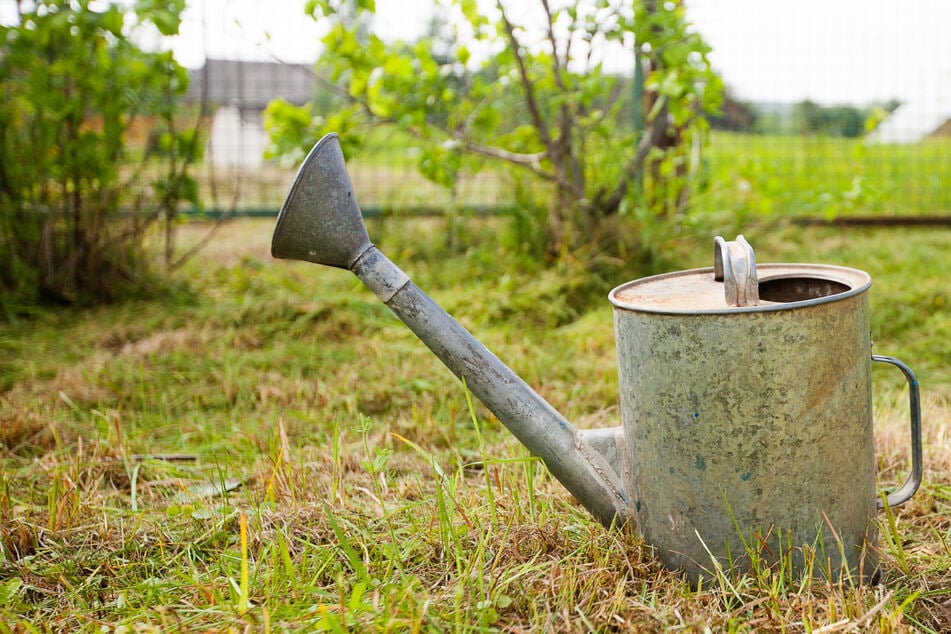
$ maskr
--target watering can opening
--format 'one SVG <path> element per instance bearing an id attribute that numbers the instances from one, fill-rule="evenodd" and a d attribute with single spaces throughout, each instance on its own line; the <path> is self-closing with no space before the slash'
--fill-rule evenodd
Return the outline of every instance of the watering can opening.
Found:
<path id="1" fill-rule="evenodd" d="M 695 269 L 658 275 L 628 282 L 611 291 L 609 299 L 617 309 L 683 315 L 716 314 L 738 315 L 753 312 L 769 312 L 795 310 L 847 299 L 865 293 L 871 285 L 871 279 L 866 272 L 844 267 L 818 264 L 762 264 L 752 269 L 755 279 L 745 281 L 747 302 L 742 304 L 731 300 L 730 285 L 716 279 L 715 269 Z"/>
<path id="2" fill-rule="evenodd" d="M 852 290 L 851 286 L 838 281 L 814 277 L 781 277 L 760 281 L 758 285 L 760 300 L 781 303 L 795 302 L 833 296 Z"/>

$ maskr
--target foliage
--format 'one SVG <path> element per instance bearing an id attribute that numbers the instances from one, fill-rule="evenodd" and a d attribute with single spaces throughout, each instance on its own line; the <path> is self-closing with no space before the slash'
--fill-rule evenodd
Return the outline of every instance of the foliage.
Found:
<path id="1" fill-rule="evenodd" d="M 177 100 L 187 88 L 187 73 L 168 53 L 148 53 L 135 44 L 134 35 L 146 31 L 163 35 L 176 34 L 185 1 L 140 0 L 131 13 L 124 5 L 82 0 L 62 1 L 40 0 L 21 8 L 18 24 L 0 27 L 0 85 L 4 95 L 0 103 L 0 289 L 6 297 L 4 308 L 10 310 L 12 300 L 29 303 L 41 297 L 61 302 L 112 299 L 129 287 L 141 286 L 146 276 L 140 244 L 146 227 L 161 215 L 167 224 L 173 223 L 177 204 L 183 200 L 197 201 L 197 189 L 187 170 L 199 150 L 196 129 L 177 130 Z M 136 124 L 159 131 L 152 144 L 141 148 L 135 164 L 129 133 Z M 156 162 L 159 169 L 145 169 Z"/>
<path id="2" fill-rule="evenodd" d="M 657 216 L 668 218 L 678 210 L 705 123 L 702 114 L 718 107 L 720 86 L 707 61 L 708 46 L 689 27 L 682 2 L 626 2 L 610 0 L 553 4 L 540 0 L 531 11 L 520 11 L 521 23 L 503 1 L 486 11 L 474 0 L 443 0 L 428 35 L 414 42 L 387 43 L 367 28 L 375 5 L 372 1 L 312 0 L 306 7 L 316 18 L 330 23 L 321 67 L 333 69 L 329 79 L 350 99 L 347 106 L 327 114 L 277 101 L 267 111 L 275 153 L 300 156 L 315 138 L 330 130 L 341 133 L 346 154 L 359 151 L 364 126 L 387 123 L 411 134 L 419 144 L 418 168 L 428 179 L 452 189 L 462 172 L 480 170 L 485 163 L 502 164 L 549 187 L 542 227 L 549 253 L 562 253 L 585 246 L 611 250 L 635 232 L 618 230 L 617 216 L 649 223 Z M 631 81 L 610 73 L 605 64 L 610 57 L 642 60 L 647 73 L 643 81 L 646 129 L 636 129 L 630 116 Z M 647 164 L 653 166 L 648 176 L 650 196 L 645 197 L 641 182 Z"/>
<path id="3" fill-rule="evenodd" d="M 860 107 L 849 105 L 824 105 L 809 100 L 805 100 L 792 104 L 760 104 L 753 107 L 756 119 L 752 122 L 754 131 L 764 134 L 776 134 L 852 138 L 859 138 L 873 129 L 901 104 L 894 100 L 866 107 Z M 727 128 L 739 131 L 747 131 L 747 128 Z"/>
<path id="4" fill-rule="evenodd" d="M 823 106 L 807 100 L 795 104 L 793 111 L 793 117 L 798 133 L 803 134 L 814 134 L 852 138 L 859 137 L 865 133 L 865 122 L 870 113 L 861 109 L 850 106 Z"/>

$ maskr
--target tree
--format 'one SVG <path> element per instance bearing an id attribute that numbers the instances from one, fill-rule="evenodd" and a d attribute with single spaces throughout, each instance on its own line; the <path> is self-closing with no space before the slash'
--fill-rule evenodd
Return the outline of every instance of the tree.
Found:
<path id="1" fill-rule="evenodd" d="M 475 0 L 442 0 L 436 9 L 446 14 L 438 29 L 414 43 L 386 43 L 353 18 L 374 12 L 374 0 L 309 0 L 307 10 L 314 18 L 331 22 L 321 63 L 334 69 L 331 78 L 350 104 L 328 116 L 278 101 L 270 106 L 266 117 L 277 153 L 301 153 L 317 137 L 328 131 L 340 131 L 347 153 L 359 150 L 361 126 L 389 123 L 414 136 L 422 147 L 418 168 L 431 180 L 451 187 L 462 168 L 475 168 L 486 160 L 506 164 L 549 185 L 553 194 L 544 215 L 545 248 L 552 255 L 593 245 L 592 253 L 619 246 L 634 233 L 617 231 L 617 219 L 639 218 L 642 223 L 673 215 L 670 206 L 646 208 L 641 181 L 647 160 L 668 166 L 690 160 L 690 148 L 707 128 L 703 115 L 719 104 L 720 82 L 709 66 L 706 43 L 689 28 L 681 1 L 669 0 L 650 10 L 654 3 L 608 0 L 538 1 L 533 14 L 517 23 L 508 3 L 498 0 L 492 10 L 483 10 Z M 653 105 L 645 114 L 645 129 L 635 130 L 630 115 L 630 81 L 605 70 L 606 55 L 628 55 L 633 63 L 634 49 L 649 62 L 643 86 Z M 674 170 L 663 168 L 655 172 L 654 189 L 678 178 Z"/>
<path id="2" fill-rule="evenodd" d="M 866 110 L 851 106 L 823 106 L 809 100 L 805 100 L 795 104 L 793 108 L 793 118 L 798 133 L 805 135 L 819 135 L 852 138 L 858 137 L 866 132 L 866 121 L 871 114 L 871 110 Z"/>
<path id="3" fill-rule="evenodd" d="M 133 42 L 133 33 L 143 30 L 168 36 L 177 32 L 185 0 L 139 0 L 131 13 L 125 6 L 88 0 L 37 0 L 21 10 L 18 24 L 0 27 L 0 239 L 0 294 L 6 298 L 1 307 L 8 310 L 11 296 L 25 304 L 42 297 L 67 303 L 83 300 L 109 300 L 145 280 L 142 241 L 146 227 L 161 217 L 170 227 L 181 200 L 197 201 L 197 187 L 187 168 L 198 155 L 197 127 L 179 127 L 177 105 L 187 86 L 187 72 L 167 53 L 145 52 Z M 131 128 L 138 123 L 160 131 L 155 146 L 136 155 L 128 140 Z"/>
<path id="4" fill-rule="evenodd" d="M 737 99 L 729 88 L 725 86 L 723 93 L 721 112 L 709 118 L 711 128 L 739 132 L 752 132 L 759 116 L 755 106 L 750 102 Z"/>

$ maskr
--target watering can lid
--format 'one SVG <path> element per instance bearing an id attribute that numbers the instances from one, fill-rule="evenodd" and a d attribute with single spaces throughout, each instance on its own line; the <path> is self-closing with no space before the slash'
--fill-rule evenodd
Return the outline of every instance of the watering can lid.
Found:
<path id="1" fill-rule="evenodd" d="M 742 236 L 729 243 L 718 236 L 715 240 L 714 267 L 674 272 L 631 281 L 612 290 L 608 297 L 617 309 L 654 313 L 689 314 L 755 312 L 786 310 L 841 300 L 865 292 L 872 283 L 868 273 L 855 269 L 824 264 L 776 264 L 756 265 L 752 249 Z"/>

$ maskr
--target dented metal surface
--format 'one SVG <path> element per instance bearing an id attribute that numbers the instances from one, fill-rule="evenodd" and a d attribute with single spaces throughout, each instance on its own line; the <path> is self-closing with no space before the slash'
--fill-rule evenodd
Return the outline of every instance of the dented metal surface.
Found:
<path id="1" fill-rule="evenodd" d="M 875 513 L 878 507 L 873 437 L 868 291 L 872 281 L 866 272 L 844 267 L 810 264 L 754 264 L 751 253 L 738 270 L 758 278 L 758 302 L 737 302 L 721 281 L 730 277 L 725 244 L 717 241 L 714 267 L 644 278 L 619 286 L 608 295 L 614 305 L 622 420 L 631 467 L 631 494 L 639 531 L 668 567 L 685 570 L 693 579 L 713 574 L 714 564 L 740 571 L 749 568 L 751 554 L 770 564 L 784 555 L 797 572 L 813 565 L 803 545 L 819 552 L 815 573 L 837 577 L 844 570 L 854 579 L 870 575 L 877 567 Z M 917 404 L 917 382 L 909 375 L 912 427 L 912 473 L 904 485 L 887 497 L 890 506 L 907 500 L 920 483 L 920 415 Z"/>

